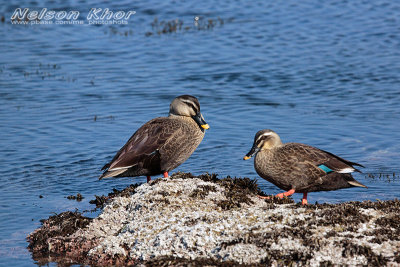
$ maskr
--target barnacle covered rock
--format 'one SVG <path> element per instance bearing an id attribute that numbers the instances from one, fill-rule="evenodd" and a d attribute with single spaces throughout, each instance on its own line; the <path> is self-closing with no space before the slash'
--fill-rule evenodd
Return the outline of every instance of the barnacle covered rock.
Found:
<path id="1" fill-rule="evenodd" d="M 121 194 L 114 193 L 109 199 L 103 198 L 106 203 L 102 212 L 97 218 L 90 219 L 76 213 L 66 212 L 45 220 L 43 226 L 28 236 L 30 247 L 34 258 L 43 264 L 47 261 L 96 265 L 100 266 L 115 265 L 123 266 L 141 264 L 152 266 L 164 266 L 170 264 L 177 266 L 198 265 L 219 266 L 248 265 L 255 266 L 260 265 L 285 266 L 290 264 L 311 266 L 330 265 L 400 265 L 400 223 L 400 200 L 369 202 L 350 202 L 338 204 L 323 204 L 303 206 L 296 204 L 290 199 L 276 199 L 262 200 L 256 196 L 260 193 L 255 182 L 247 178 L 231 178 L 217 179 L 216 175 L 203 175 L 196 177 L 190 174 L 178 173 L 167 179 L 160 179 L 138 186 L 132 186 Z"/>

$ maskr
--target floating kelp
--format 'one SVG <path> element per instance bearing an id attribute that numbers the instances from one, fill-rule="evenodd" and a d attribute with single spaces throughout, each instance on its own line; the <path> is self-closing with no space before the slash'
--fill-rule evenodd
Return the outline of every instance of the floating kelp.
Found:
<path id="1" fill-rule="evenodd" d="M 180 19 L 166 20 L 160 20 L 156 17 L 152 23 L 151 22 L 152 31 L 147 31 L 144 36 L 151 36 L 155 34 L 159 35 L 191 31 L 196 30 L 211 30 L 215 28 L 215 27 L 219 27 L 223 26 L 226 22 L 230 22 L 234 20 L 231 18 L 225 20 L 219 17 L 215 18 L 207 18 L 200 16 L 195 16 L 192 22 L 184 26 L 184 21 Z"/>
<path id="2" fill-rule="evenodd" d="M 75 200 L 79 202 L 83 200 L 85 198 L 79 193 L 76 194 L 78 195 L 71 195 L 67 196 L 67 199 L 71 200 Z"/>
<path id="3" fill-rule="evenodd" d="M 365 176 L 365 178 L 370 179 L 378 179 L 387 182 L 392 182 L 399 181 L 400 179 L 400 175 L 395 172 L 378 172 L 374 173 L 367 173 Z"/>

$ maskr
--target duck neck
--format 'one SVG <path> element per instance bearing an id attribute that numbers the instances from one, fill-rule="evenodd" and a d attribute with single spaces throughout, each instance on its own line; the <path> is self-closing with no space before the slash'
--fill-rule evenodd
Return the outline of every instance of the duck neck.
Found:
<path id="1" fill-rule="evenodd" d="M 271 139 L 264 143 L 261 150 L 263 151 L 265 150 L 269 150 L 282 146 L 283 143 L 281 141 L 279 137 Z"/>
<path id="2" fill-rule="evenodd" d="M 183 120 L 192 124 L 195 124 L 197 127 L 197 123 L 193 120 L 193 118 L 187 116 L 183 116 L 170 113 L 169 114 L 169 118 Z"/>
<path id="3" fill-rule="evenodd" d="M 272 148 L 279 147 L 283 145 L 283 144 L 280 138 L 279 137 L 273 140 Z"/>

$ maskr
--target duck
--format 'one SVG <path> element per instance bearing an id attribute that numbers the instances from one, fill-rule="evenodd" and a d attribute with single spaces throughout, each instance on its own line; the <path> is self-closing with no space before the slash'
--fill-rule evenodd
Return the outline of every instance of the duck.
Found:
<path id="1" fill-rule="evenodd" d="M 114 177 L 128 177 L 147 176 L 147 182 L 151 181 L 151 176 L 163 174 L 164 178 L 169 177 L 169 172 L 176 168 L 188 159 L 204 138 L 205 132 L 209 127 L 200 111 L 200 103 L 196 97 L 189 95 L 182 95 L 173 99 L 170 105 L 168 117 L 161 117 L 155 118 L 147 122 L 138 129 L 129 139 L 126 143 L 115 155 L 112 160 L 102 167 L 103 172 L 99 179 Z"/>
<path id="2" fill-rule="evenodd" d="M 368 188 L 351 177 L 351 173 L 356 172 L 362 172 L 354 166 L 363 167 L 363 165 L 346 160 L 331 153 L 312 146 L 300 143 L 283 143 L 277 133 L 269 129 L 265 129 L 257 132 L 251 150 L 244 156 L 243 160 L 248 160 L 255 155 L 254 167 L 258 175 L 286 192 L 278 194 L 277 197 L 283 198 L 291 195 L 295 193 L 303 193 L 302 204 L 304 205 L 308 204 L 307 195 L 310 192 L 337 190 L 343 188 L 358 187 Z M 263 196 L 259 198 L 269 198 Z"/>

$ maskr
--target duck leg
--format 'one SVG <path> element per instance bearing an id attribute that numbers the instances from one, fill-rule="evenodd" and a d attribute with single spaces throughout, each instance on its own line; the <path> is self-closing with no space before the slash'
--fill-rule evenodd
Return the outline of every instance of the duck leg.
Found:
<path id="1" fill-rule="evenodd" d="M 288 191 L 283 193 L 277 194 L 276 196 L 280 198 L 286 197 L 291 195 L 295 193 L 295 189 L 292 189 Z"/>
<path id="2" fill-rule="evenodd" d="M 151 177 L 149 176 L 147 176 L 147 183 L 151 181 Z"/>
<path id="3" fill-rule="evenodd" d="M 308 204 L 307 197 L 307 192 L 306 192 L 304 193 L 303 194 L 302 205 L 307 205 Z"/>
<path id="4" fill-rule="evenodd" d="M 288 191 L 283 193 L 278 194 L 275 196 L 281 198 L 289 196 L 295 193 L 295 189 L 292 189 Z M 270 199 L 270 197 L 266 196 L 257 196 L 261 199 Z"/>
<path id="5" fill-rule="evenodd" d="M 163 174 L 164 178 L 168 178 L 169 176 L 168 172 L 164 172 Z"/>

